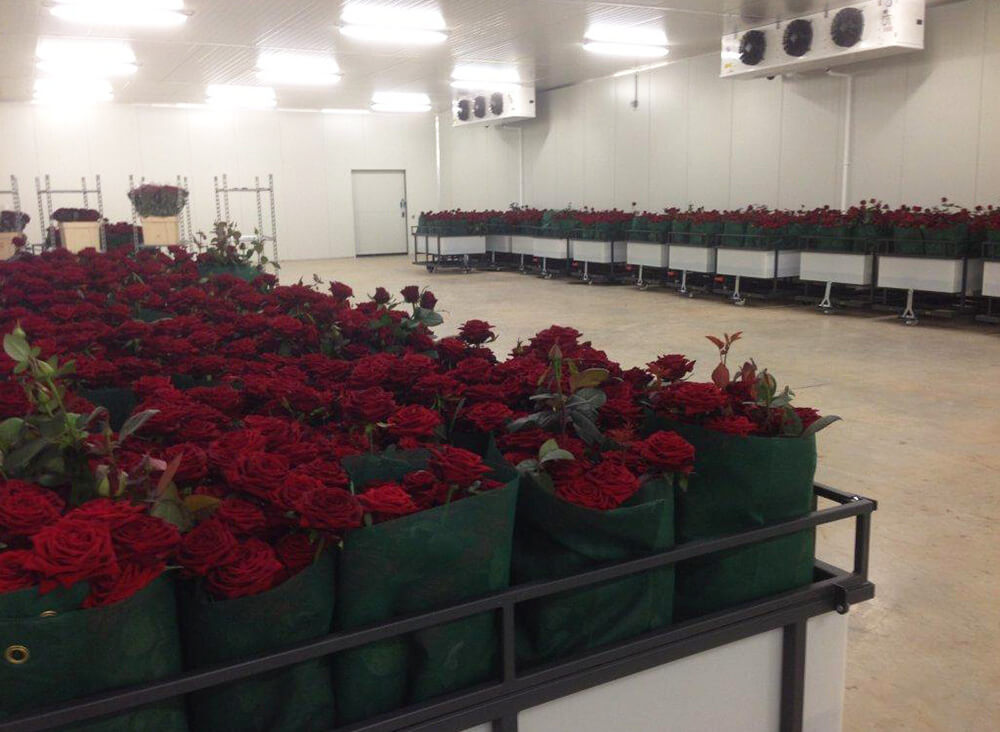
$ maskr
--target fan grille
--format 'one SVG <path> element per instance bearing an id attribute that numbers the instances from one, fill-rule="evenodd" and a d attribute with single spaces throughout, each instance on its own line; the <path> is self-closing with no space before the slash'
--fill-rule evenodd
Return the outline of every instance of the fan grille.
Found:
<path id="1" fill-rule="evenodd" d="M 788 55 L 796 57 L 800 57 L 806 54 L 810 50 L 813 37 L 813 30 L 811 21 L 803 19 L 798 19 L 789 23 L 784 32 L 783 37 L 783 48 Z"/>
<path id="2" fill-rule="evenodd" d="M 756 30 L 751 30 L 744 34 L 740 40 L 739 53 L 740 60 L 743 64 L 751 66 L 759 64 L 763 59 L 766 49 L 766 36 L 762 31 Z"/>
<path id="3" fill-rule="evenodd" d="M 842 8 L 834 17 L 831 28 L 831 36 L 833 41 L 837 46 L 847 48 L 852 47 L 860 41 L 864 30 L 864 16 L 861 8 Z"/>

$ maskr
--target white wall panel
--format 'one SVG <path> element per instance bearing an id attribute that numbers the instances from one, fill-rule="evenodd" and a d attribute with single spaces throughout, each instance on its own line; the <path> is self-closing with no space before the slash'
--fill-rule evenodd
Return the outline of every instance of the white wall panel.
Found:
<path id="1" fill-rule="evenodd" d="M 782 117 L 782 101 L 783 83 L 780 78 L 771 81 L 763 79 L 733 85 L 732 156 L 730 166 L 730 195 L 728 205 L 732 207 L 741 207 L 751 204 L 766 204 L 778 199 Z"/>
<path id="2" fill-rule="evenodd" d="M 622 77 L 615 79 L 615 116 L 614 127 L 615 141 L 613 206 L 628 211 L 634 205 L 641 211 L 649 206 L 650 159 L 650 118 L 649 94 L 650 76 L 645 74 L 637 77 Z M 637 101 L 637 107 L 632 106 L 633 99 Z"/>
<path id="3" fill-rule="evenodd" d="M 982 107 L 979 135 L 979 160 L 976 187 L 976 203 L 983 205 L 1000 201 L 1000 3 L 987 3 L 985 49 L 982 66 L 983 79 L 981 99 Z"/>
<path id="4" fill-rule="evenodd" d="M 114 105 L 101 105 L 74 110 L 6 103 L 0 106 L 0 176 L 18 175 L 24 207 L 32 216 L 31 237 L 39 237 L 33 178 L 49 172 L 54 187 L 79 188 L 81 176 L 102 175 L 105 215 L 116 221 L 132 217 L 127 194 L 129 174 L 154 182 L 174 183 L 177 175 L 188 175 L 194 229 L 208 231 L 216 217 L 212 177 L 228 174 L 230 186 L 253 186 L 255 177 L 265 186 L 268 174 L 274 174 L 280 259 L 299 259 L 354 255 L 351 178 L 351 169 L 391 169 L 407 171 L 410 223 L 414 223 L 420 211 L 439 207 L 435 173 L 433 116 L 427 115 L 379 115 L 339 116 L 311 113 L 203 110 Z M 230 195 L 230 217 L 248 234 L 257 224 L 257 201 L 252 193 Z M 53 198 L 54 206 L 82 206 L 82 199 L 66 196 Z M 265 229 L 269 229 L 270 209 L 266 196 L 262 199 Z M 506 182 L 496 182 L 496 191 L 507 190 Z"/>
<path id="5" fill-rule="evenodd" d="M 710 208 L 724 208 L 730 205 L 730 181 L 733 82 L 718 79 L 719 63 L 717 55 L 707 55 L 688 60 L 691 90 L 688 105 L 688 182 L 690 202 Z"/>
<path id="6" fill-rule="evenodd" d="M 583 86 L 583 105 L 567 104 L 567 109 L 575 118 L 583 122 L 582 146 L 579 145 L 579 138 L 568 137 L 566 142 L 573 145 L 566 153 L 568 164 L 566 174 L 572 177 L 581 169 L 584 186 L 580 197 L 571 199 L 576 206 L 580 204 L 602 208 L 613 207 L 615 197 L 616 121 L 616 109 L 624 103 L 616 95 L 615 79 L 603 79 Z M 576 101 L 580 95 L 574 95 Z"/>
<path id="7" fill-rule="evenodd" d="M 648 154 L 650 167 L 649 176 L 650 183 L 649 200 L 644 207 L 650 210 L 658 210 L 666 205 L 682 205 L 689 201 L 687 173 L 688 169 L 689 132 L 687 108 L 690 91 L 688 64 L 676 63 L 653 71 L 649 74 L 650 82 L 650 138 Z"/>
<path id="8" fill-rule="evenodd" d="M 877 73 L 859 73 L 855 75 L 852 121 L 852 149 L 848 196 L 849 203 L 875 198 L 895 206 L 901 202 L 903 149 L 904 143 L 906 80 L 907 67 L 905 63 L 895 61 L 880 68 Z M 838 204 L 839 198 L 830 203 Z"/>
<path id="9" fill-rule="evenodd" d="M 838 205 L 841 178 L 844 80 L 821 75 L 816 77 L 786 80 L 783 84 L 781 162 L 778 206 L 785 208 L 811 207 L 827 204 Z"/>

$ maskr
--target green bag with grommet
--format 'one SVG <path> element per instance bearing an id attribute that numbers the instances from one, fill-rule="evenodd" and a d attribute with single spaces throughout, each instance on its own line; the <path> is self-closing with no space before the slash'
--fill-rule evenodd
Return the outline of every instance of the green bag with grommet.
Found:
<path id="1" fill-rule="evenodd" d="M 328 635 L 332 619 L 334 600 L 334 561 L 331 551 L 324 551 L 313 564 L 279 585 L 261 594 L 225 600 L 212 599 L 192 583 L 179 589 L 179 603 L 186 669 L 191 670 L 231 662 L 280 650 Z M 331 729 L 335 711 L 328 659 L 323 657 L 193 693 L 188 698 L 191 729 L 195 732 L 215 732 L 221 730 L 238 730 L 242 732 L 308 732 Z"/>
<path id="2" fill-rule="evenodd" d="M 579 573 L 606 563 L 633 559 L 673 547 L 674 543 L 674 490 L 672 481 L 664 479 L 651 480 L 619 508 L 601 511 L 572 504 L 543 489 L 530 475 L 522 480 L 516 523 L 512 571 L 514 584 L 555 579 Z M 517 660 L 530 666 L 633 637 L 670 624 L 673 616 L 674 566 L 668 566 L 517 605 Z"/>
<path id="3" fill-rule="evenodd" d="M 90 588 L 85 582 L 40 595 L 35 588 L 0 594 L 0 712 L 0 721 L 13 715 L 30 713 L 81 698 L 138 684 L 162 680 L 181 673 L 182 663 L 173 582 L 162 576 L 130 598 L 106 607 L 79 609 Z M 118 715 L 99 718 L 60 729 L 84 732 L 183 732 L 188 729 L 183 697 L 150 704 Z"/>
<path id="4" fill-rule="evenodd" d="M 697 426 L 656 419 L 650 429 L 672 429 L 695 447 L 695 468 L 688 478 L 688 487 L 676 493 L 676 531 L 678 544 L 696 540 L 716 538 L 807 515 L 815 508 L 813 482 L 817 461 L 815 437 L 744 437 L 716 432 Z M 815 551 L 815 529 L 809 529 L 762 542 L 680 562 L 676 568 L 675 621 L 681 621 L 807 585 L 812 582 Z"/>
<path id="5" fill-rule="evenodd" d="M 506 482 L 505 486 L 419 512 L 349 532 L 339 556 L 337 577 L 338 595 L 335 628 L 341 632 L 385 622 L 397 617 L 434 610 L 504 589 L 509 585 L 512 535 L 518 491 L 518 474 L 508 465 L 494 467 L 492 478 Z M 332 660 L 337 701 L 338 724 L 347 724 L 499 677 L 500 653 L 497 613 L 487 612 L 396 638 L 380 641 L 339 653 Z M 356 456 L 342 461 L 357 490 L 372 481 L 398 480 L 408 473 L 426 466 L 427 451 L 394 451 L 384 456 Z"/>

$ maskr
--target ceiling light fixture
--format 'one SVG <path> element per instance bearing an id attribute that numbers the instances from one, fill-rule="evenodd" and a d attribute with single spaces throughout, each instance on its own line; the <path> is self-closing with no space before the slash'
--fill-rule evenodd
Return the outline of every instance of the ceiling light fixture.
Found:
<path id="1" fill-rule="evenodd" d="M 666 56 L 669 52 L 666 35 L 662 30 L 647 28 L 598 24 L 589 28 L 585 34 L 584 50 L 600 54 L 638 58 L 654 58 Z"/>
<path id="2" fill-rule="evenodd" d="M 340 31 L 343 35 L 361 40 L 390 43 L 407 44 L 433 44 L 445 41 L 447 37 L 445 22 L 439 11 L 430 9 L 403 9 L 396 7 L 362 4 L 352 4 L 345 7 L 341 17 L 342 25 Z"/>
<path id="3" fill-rule="evenodd" d="M 372 97 L 371 110 L 375 112 L 427 112 L 431 110 L 431 102 L 429 96 L 424 93 L 410 93 L 376 92 Z"/>
<path id="4" fill-rule="evenodd" d="M 517 68 L 482 65 L 460 65 L 455 67 L 452 74 L 451 86 L 456 89 L 473 90 L 486 90 L 495 91 L 512 89 L 520 86 L 520 76 Z"/>
<path id="5" fill-rule="evenodd" d="M 132 75 L 137 69 L 135 54 L 127 43 L 115 41 L 70 40 L 50 38 L 41 38 L 36 48 L 37 66 L 40 71 L 53 76 L 63 76 L 101 78 Z"/>
<path id="6" fill-rule="evenodd" d="M 270 87 L 266 87 L 212 84 L 207 86 L 207 104 L 214 106 L 265 109 L 273 108 L 277 105 L 274 89 Z"/>
<path id="7" fill-rule="evenodd" d="M 50 13 L 57 18 L 72 22 L 100 25 L 157 27 L 167 27 L 178 26 L 185 23 L 191 12 L 184 10 L 183 0 L 54 0 L 50 7 Z"/>
<path id="8" fill-rule="evenodd" d="M 328 56 L 297 54 L 289 54 L 277 52 L 264 52 L 258 57 L 257 68 L 257 78 L 264 82 L 274 84 L 313 86 L 322 86 L 335 84 L 340 81 L 341 73 L 335 60 Z"/>
<path id="9" fill-rule="evenodd" d="M 112 87 L 109 81 L 105 79 L 60 78 L 44 78 L 35 80 L 34 87 L 34 102 L 40 104 L 61 104 L 66 105 L 108 102 L 113 99 Z"/>
<path id="10" fill-rule="evenodd" d="M 370 114 L 371 110 L 362 108 L 325 108 L 320 111 L 325 114 L 351 115 Z"/>
<path id="11" fill-rule="evenodd" d="M 664 62 L 653 63 L 635 67 L 621 71 L 612 74 L 613 77 L 622 77 L 627 76 L 664 67 L 673 62 L 666 61 Z"/>

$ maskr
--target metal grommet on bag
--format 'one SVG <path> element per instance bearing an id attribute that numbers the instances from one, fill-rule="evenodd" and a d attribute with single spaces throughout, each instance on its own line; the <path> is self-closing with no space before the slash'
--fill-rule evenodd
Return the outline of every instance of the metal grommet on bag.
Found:
<path id="1" fill-rule="evenodd" d="M 30 653 L 27 647 L 20 645 L 12 645 L 7 647 L 4 653 L 4 659 L 9 663 L 13 665 L 19 665 L 27 662 L 30 657 Z"/>
<path id="2" fill-rule="evenodd" d="M 44 618 L 56 617 L 58 615 L 57 611 L 53 610 L 47 610 L 40 613 L 39 617 Z"/>

